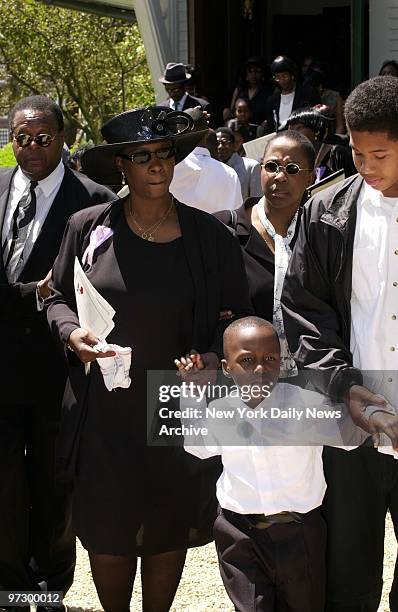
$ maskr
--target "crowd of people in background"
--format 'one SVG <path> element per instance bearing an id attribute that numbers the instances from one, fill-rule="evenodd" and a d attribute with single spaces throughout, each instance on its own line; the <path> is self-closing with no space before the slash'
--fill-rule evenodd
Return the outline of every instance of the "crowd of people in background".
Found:
<path id="1" fill-rule="evenodd" d="M 10 110 L 9 127 L 17 167 L 0 170 L 0 203 L 2 242 L 0 297 L 1 325 L 8 357 L 3 362 L 0 413 L 0 591 L 68 591 L 74 579 L 76 534 L 88 551 L 94 583 L 105 612 L 128 612 L 140 556 L 143 611 L 166 612 L 171 608 L 189 548 L 216 541 L 221 577 L 236 610 L 274 612 L 377 612 L 382 592 L 384 525 L 387 509 L 398 531 L 398 345 L 396 292 L 398 283 L 398 63 L 385 61 L 378 76 L 358 85 L 346 98 L 330 87 L 322 63 L 308 56 L 301 71 L 292 59 L 279 55 L 268 67 L 260 57 L 248 58 L 244 82 L 238 83 L 223 114 L 224 125 L 215 125 L 211 100 L 196 94 L 194 68 L 169 62 L 160 78 L 168 97 L 157 105 L 118 114 L 102 126 L 103 143 L 83 146 L 70 155 L 65 152 L 63 110 L 45 94 L 22 99 Z M 264 425 L 248 418 L 236 427 L 241 444 L 230 445 L 211 431 L 211 441 L 186 439 L 160 446 L 148 444 L 148 430 L 159 441 L 160 415 L 148 420 L 151 391 L 146 372 L 168 372 L 193 385 L 191 401 L 221 373 L 249 396 L 233 400 L 235 408 L 267 411 L 270 405 L 339 406 L 360 437 L 310 445 L 264 444 Z M 82 323 L 82 294 L 94 300 L 98 319 L 107 322 L 105 337 Z M 398 612 L 398 576 L 390 592 L 390 611 Z M 267 385 L 269 397 L 254 396 L 255 384 Z M 49 602 L 37 606 L 37 612 L 60 610 Z M 0 611 L 29 610 L 0 603 Z M 170 402 L 183 422 L 181 404 Z M 221 409 L 226 399 L 213 403 Z"/>
<path id="2" fill-rule="evenodd" d="M 245 143 L 293 127 L 304 133 L 314 145 L 317 153 L 314 182 L 318 182 L 339 170 L 343 170 L 346 178 L 356 172 L 352 161 L 344 116 L 344 100 L 341 93 L 329 87 L 330 80 L 325 65 L 314 57 L 308 56 L 303 60 L 301 68 L 290 57 L 278 56 L 269 66 L 259 55 L 248 58 L 245 67 L 245 73 L 233 91 L 229 107 L 223 109 L 224 125 L 215 126 L 214 117 L 220 116 L 221 109 L 213 109 L 211 103 L 204 93 L 198 94 L 198 75 L 193 66 L 170 62 L 159 81 L 164 84 L 167 98 L 159 104 L 177 111 L 198 108 L 204 111 L 208 127 L 217 133 L 217 143 L 210 134 L 208 149 L 212 157 L 234 168 L 241 182 L 243 198 L 260 196 L 261 192 L 259 184 L 259 165 L 253 163 L 252 156 L 246 152 Z M 380 75 L 398 75 L 396 61 L 385 61 L 380 70 Z M 79 148 L 70 158 L 71 167 L 80 170 L 80 157 L 90 144 Z M 253 160 L 259 163 L 260 157 Z"/>

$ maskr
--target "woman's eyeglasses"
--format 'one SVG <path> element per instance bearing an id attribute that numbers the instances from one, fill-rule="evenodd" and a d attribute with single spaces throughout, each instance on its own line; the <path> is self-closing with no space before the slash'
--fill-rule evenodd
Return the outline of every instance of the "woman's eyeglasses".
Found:
<path id="1" fill-rule="evenodd" d="M 149 162 L 153 156 L 161 160 L 168 159 L 175 156 L 176 152 L 174 146 L 168 146 L 153 152 L 145 150 L 140 150 L 136 151 L 129 155 L 125 154 L 118 154 L 118 156 L 128 160 L 137 164 L 144 164 Z"/>
<path id="2" fill-rule="evenodd" d="M 24 148 L 29 146 L 33 142 L 34 142 L 41 147 L 45 148 L 48 147 L 55 138 L 56 137 L 49 134 L 39 134 L 36 136 L 32 136 L 28 134 L 21 133 L 12 136 L 20 147 Z"/>
<path id="3" fill-rule="evenodd" d="M 288 163 L 286 166 L 281 165 L 274 161 L 271 160 L 261 164 L 267 173 L 272 174 L 276 174 L 282 171 L 288 175 L 296 175 L 303 171 L 311 171 L 314 169 L 306 168 L 302 168 L 297 164 L 293 162 Z"/>

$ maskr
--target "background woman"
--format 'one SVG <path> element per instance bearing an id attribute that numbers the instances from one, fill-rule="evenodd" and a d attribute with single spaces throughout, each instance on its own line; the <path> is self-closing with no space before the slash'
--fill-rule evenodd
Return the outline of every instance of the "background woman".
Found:
<path id="1" fill-rule="evenodd" d="M 387 60 L 385 61 L 384 61 L 380 69 L 379 75 L 382 76 L 393 76 L 398 77 L 398 62 L 395 60 Z"/>
<path id="2" fill-rule="evenodd" d="M 321 104 L 327 107 L 328 114 L 334 119 L 335 128 L 335 132 L 341 135 L 346 133 L 346 129 L 344 117 L 344 101 L 339 92 L 331 89 L 327 87 L 327 78 L 325 73 L 318 67 L 311 68 L 307 76 L 306 83 L 318 90 L 321 98 Z"/>
<path id="3" fill-rule="evenodd" d="M 234 108 L 234 118 L 229 120 L 226 125 L 229 128 L 235 132 L 239 131 L 243 136 L 245 142 L 255 139 L 257 136 L 257 132 L 258 124 L 250 123 L 251 117 L 251 113 L 249 103 L 245 100 L 241 98 L 238 98 L 235 103 Z"/>
<path id="4" fill-rule="evenodd" d="M 128 612 L 138 557 L 142 556 L 141 571 L 144 610 L 163 612 L 170 608 L 182 572 L 187 547 L 211 542 L 215 508 L 214 483 L 218 473 L 218 465 L 198 466 L 179 448 L 154 448 L 147 445 L 147 370 L 173 370 L 175 357 L 197 350 L 203 353 L 206 369 L 217 369 L 221 353 L 221 337 L 228 320 L 220 321 L 220 312 L 231 309 L 238 317 L 250 311 L 246 280 L 239 245 L 223 225 L 206 213 L 177 202 L 169 192 L 174 165 L 192 150 L 206 132 L 188 132 L 193 120 L 187 115 L 155 107 L 125 112 L 110 120 L 102 129 L 107 143 L 86 151 L 83 164 L 86 171 L 94 170 L 107 183 L 114 180 L 114 173 L 124 173 L 131 195 L 106 205 L 89 209 L 70 219 L 59 256 L 53 270 L 54 294 L 48 309 L 48 319 L 56 337 L 73 350 L 69 386 L 65 395 L 66 415 L 61 442 L 65 459 L 76 456 L 76 482 L 74 500 L 74 521 L 78 537 L 89 552 L 93 577 L 101 603 L 107 612 Z M 130 387 L 107 391 L 96 360 L 114 353 L 99 353 L 94 347 L 98 340 L 90 331 L 81 328 L 77 317 L 73 277 L 73 263 L 76 255 L 80 261 L 98 226 L 107 238 L 93 250 L 84 269 L 89 280 L 115 310 L 114 327 L 106 341 L 133 349 Z M 90 376 L 85 377 L 83 363 L 92 362 Z"/>
<path id="5" fill-rule="evenodd" d="M 313 170 L 315 158 L 314 148 L 309 140 L 298 132 L 290 131 L 278 134 L 267 143 L 263 158 L 261 177 L 261 182 L 264 195 L 260 198 L 249 198 L 235 211 L 222 211 L 215 215 L 229 226 L 234 228 L 239 239 L 242 249 L 252 305 L 256 315 L 274 323 L 278 331 L 282 348 L 281 372 L 285 377 L 295 372 L 294 364 L 287 351 L 280 305 L 281 290 L 289 258 L 295 242 L 299 225 L 300 205 L 303 201 L 306 189 L 313 181 Z"/>
<path id="6" fill-rule="evenodd" d="M 303 133 L 312 143 L 315 149 L 316 154 L 315 165 L 315 183 L 343 168 L 346 178 L 353 175 L 357 172 L 353 162 L 351 150 L 348 146 L 344 146 L 337 144 L 330 144 L 325 142 L 331 134 L 333 120 L 315 109 L 307 109 L 297 110 L 292 113 L 286 123 L 287 128 Z"/>
<path id="7" fill-rule="evenodd" d="M 250 57 L 246 63 L 246 68 L 245 77 L 233 92 L 231 101 L 230 108 L 224 110 L 224 121 L 228 120 L 233 116 L 236 101 L 241 98 L 248 102 L 251 113 L 251 118 L 254 124 L 259 125 L 266 119 L 266 107 L 269 96 L 272 95 L 273 89 L 269 82 L 269 78 L 267 75 L 267 68 L 264 60 L 260 57 Z"/>

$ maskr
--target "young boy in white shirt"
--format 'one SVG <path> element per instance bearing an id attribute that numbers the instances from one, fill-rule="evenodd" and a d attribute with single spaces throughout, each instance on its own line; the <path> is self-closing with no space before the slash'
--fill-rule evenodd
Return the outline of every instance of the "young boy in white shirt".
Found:
<path id="1" fill-rule="evenodd" d="M 202 459 L 221 454 L 224 470 L 217 483 L 217 495 L 221 509 L 214 528 L 221 575 L 227 592 L 237 610 L 244 612 L 251 610 L 273 612 L 322 612 L 324 608 L 326 535 L 324 522 L 319 510 L 326 488 L 322 464 L 322 446 L 284 446 L 284 424 L 248 416 L 245 420 L 246 428 L 236 428 L 233 420 L 214 428 L 206 438 L 185 438 L 185 450 Z M 209 408 L 240 407 L 240 415 L 245 408 L 248 415 L 265 413 L 270 407 L 302 405 L 302 394 L 319 405 L 319 395 L 285 383 L 278 383 L 280 352 L 279 340 L 272 325 L 261 318 L 251 316 L 233 322 L 224 333 L 224 357 L 222 364 L 224 374 L 232 378 L 237 388 L 247 391 L 244 399 L 230 398 L 217 399 L 209 404 Z M 201 369 L 200 355 L 177 359 L 176 364 L 183 377 L 190 370 Z M 257 389 L 269 389 L 270 395 L 261 396 Z M 252 439 L 245 444 L 244 436 Z"/>

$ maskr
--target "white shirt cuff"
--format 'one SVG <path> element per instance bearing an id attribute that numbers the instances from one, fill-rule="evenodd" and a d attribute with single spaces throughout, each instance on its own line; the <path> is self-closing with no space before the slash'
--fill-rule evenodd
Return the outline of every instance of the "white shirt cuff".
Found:
<path id="1" fill-rule="evenodd" d="M 377 412 L 381 412 L 393 415 L 394 416 L 396 415 L 395 410 L 391 408 L 378 406 L 374 405 L 368 405 L 363 412 L 363 415 L 368 419 L 375 413 Z"/>

